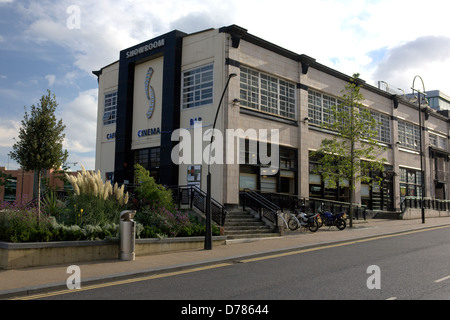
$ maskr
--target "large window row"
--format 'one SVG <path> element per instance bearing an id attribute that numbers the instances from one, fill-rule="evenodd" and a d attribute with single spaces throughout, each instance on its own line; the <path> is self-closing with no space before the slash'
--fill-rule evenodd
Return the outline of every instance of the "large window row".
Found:
<path id="1" fill-rule="evenodd" d="M 182 102 L 182 108 L 184 109 L 213 104 L 213 64 L 209 64 L 195 69 L 184 72 L 182 81 L 183 85 Z"/>
<path id="2" fill-rule="evenodd" d="M 430 146 L 442 149 L 447 150 L 448 140 L 447 138 L 433 134 L 430 133 L 429 136 L 429 142 Z"/>
<path id="3" fill-rule="evenodd" d="M 413 197 L 422 197 L 422 172 L 420 171 L 402 168 L 400 168 L 400 192 L 401 200 L 408 196 Z"/>
<path id="4" fill-rule="evenodd" d="M 398 140 L 401 145 L 402 146 L 413 149 L 418 150 L 420 150 L 420 133 L 419 126 L 402 121 L 398 121 Z"/>
<path id="5" fill-rule="evenodd" d="M 327 124 L 331 124 L 333 121 L 332 111 L 332 107 L 340 104 L 340 102 L 335 98 L 316 92 L 310 90 L 308 93 L 308 115 L 310 123 L 318 125 Z"/>
<path id="6" fill-rule="evenodd" d="M 390 117 L 376 112 L 371 111 L 371 114 L 378 124 L 377 129 L 377 137 L 375 137 L 378 141 L 386 143 L 390 143 L 391 141 L 391 134 Z"/>
<path id="7" fill-rule="evenodd" d="M 241 67 L 240 74 L 240 101 L 241 105 L 247 107 L 292 119 L 296 119 L 296 114 L 295 110 L 296 104 L 296 85 L 294 84 L 277 78 L 245 67 Z"/>
<path id="8" fill-rule="evenodd" d="M 105 93 L 104 106 L 103 124 L 106 125 L 112 124 L 116 122 L 117 106 L 117 92 L 118 91 L 106 94 Z"/>
<path id="9" fill-rule="evenodd" d="M 266 152 L 258 149 L 261 147 L 256 141 L 242 140 L 240 142 L 240 157 L 243 161 L 240 165 L 239 186 L 241 190 L 247 189 L 258 190 L 262 192 L 275 193 L 298 194 L 297 181 L 297 168 L 298 158 L 297 156 L 298 150 L 279 146 L 279 171 L 275 174 L 269 172 L 270 168 L 261 164 L 259 160 L 258 154 Z M 268 151 L 273 149 L 268 146 Z"/>
<path id="10" fill-rule="evenodd" d="M 384 173 L 376 172 L 369 172 L 368 176 L 374 179 L 370 182 L 361 182 L 361 187 L 360 191 L 361 199 L 361 204 L 371 210 L 393 210 L 394 203 L 393 190 L 394 181 L 393 180 L 393 172 L 392 167 L 386 165 Z M 335 187 L 331 187 L 329 182 L 316 170 L 319 169 L 318 159 L 314 157 L 310 156 L 309 165 L 309 195 L 310 199 L 322 199 L 330 201 L 336 201 L 346 203 L 350 202 L 350 184 L 348 180 L 344 179 L 338 182 Z M 381 178 L 381 182 L 380 184 L 375 181 Z"/>
<path id="11" fill-rule="evenodd" d="M 332 108 L 342 103 L 336 98 L 310 90 L 308 92 L 308 114 L 309 122 L 316 125 L 329 124 L 334 123 Z M 376 139 L 381 142 L 387 143 L 391 143 L 391 134 L 390 117 L 386 115 L 377 112 L 371 111 L 371 114 L 378 124 L 377 127 L 377 134 Z"/>

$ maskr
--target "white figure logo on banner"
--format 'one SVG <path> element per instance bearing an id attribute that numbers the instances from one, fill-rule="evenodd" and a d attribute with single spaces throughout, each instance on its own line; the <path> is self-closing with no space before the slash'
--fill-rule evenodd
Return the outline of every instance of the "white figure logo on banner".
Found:
<path id="1" fill-rule="evenodd" d="M 145 90 L 147 98 L 149 101 L 149 108 L 147 113 L 147 117 L 149 120 L 152 116 L 154 112 L 155 106 L 155 94 L 153 89 L 150 85 L 150 81 L 152 76 L 154 72 L 153 68 L 150 67 L 148 70 L 145 83 Z"/>

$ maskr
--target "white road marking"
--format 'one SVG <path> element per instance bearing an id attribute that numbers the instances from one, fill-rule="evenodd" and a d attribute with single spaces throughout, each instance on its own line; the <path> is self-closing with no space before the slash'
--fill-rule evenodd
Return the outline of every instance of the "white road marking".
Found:
<path id="1" fill-rule="evenodd" d="M 450 279 L 450 276 L 446 276 L 448 277 L 445 277 L 435 281 L 435 283 L 437 283 L 445 281 L 449 279 Z"/>

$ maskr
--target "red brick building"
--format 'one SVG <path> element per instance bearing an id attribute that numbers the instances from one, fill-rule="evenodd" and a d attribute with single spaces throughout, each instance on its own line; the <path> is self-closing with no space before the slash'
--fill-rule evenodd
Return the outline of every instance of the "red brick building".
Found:
<path id="1" fill-rule="evenodd" d="M 4 167 L 0 167 L 0 172 L 10 175 L 11 177 L 7 179 L 5 186 L 0 186 L 0 201 L 14 201 L 22 199 L 26 201 L 33 199 L 37 194 L 37 177 L 34 172 L 30 171 L 16 170 L 8 170 Z M 52 169 L 42 175 L 42 182 L 41 187 L 43 187 L 47 181 L 49 186 L 62 190 L 64 189 L 64 183 L 62 179 L 65 175 Z M 76 175 L 76 172 L 72 173 Z"/>

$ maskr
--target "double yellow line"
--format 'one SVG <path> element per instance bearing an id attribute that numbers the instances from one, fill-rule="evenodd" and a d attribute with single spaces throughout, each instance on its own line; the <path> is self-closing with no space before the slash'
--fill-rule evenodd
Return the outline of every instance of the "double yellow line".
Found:
<path id="1" fill-rule="evenodd" d="M 161 278 L 173 276 L 211 269 L 218 268 L 231 265 L 233 263 L 223 263 L 220 264 L 179 271 L 161 274 L 158 274 L 149 276 L 117 281 L 112 282 L 86 286 L 79 289 L 67 289 L 58 291 L 39 294 L 23 297 L 19 297 L 11 300 L 31 300 L 43 298 L 60 295 L 85 291 L 101 288 L 133 283 Z"/>
<path id="2" fill-rule="evenodd" d="M 142 277 L 93 285 L 71 290 L 67 289 L 53 292 L 45 293 L 12 299 L 13 300 L 31 300 L 66 294 L 79 292 L 101 288 L 133 283 L 150 280 L 174 276 L 223 267 L 232 265 L 235 263 L 230 262 L 228 263 L 224 263 L 190 269 Z M 247 259 L 240 260 L 239 263 L 247 263 L 283 257 L 321 250 L 349 245 L 383 239 L 428 231 L 441 229 L 450 228 L 450 224 L 446 226 L 442 226 L 416 230 L 393 234 L 380 236 L 376 236 L 364 239 L 348 241 L 340 243 L 293 251 Z"/>

